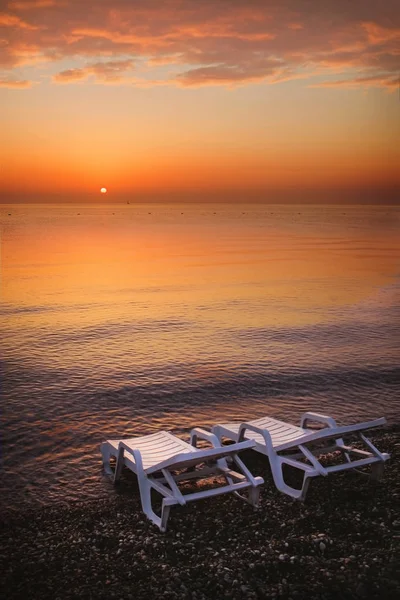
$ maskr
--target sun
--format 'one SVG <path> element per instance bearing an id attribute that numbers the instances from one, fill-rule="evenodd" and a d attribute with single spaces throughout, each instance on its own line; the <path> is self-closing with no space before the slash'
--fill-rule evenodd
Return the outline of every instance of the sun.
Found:
<path id="1" fill-rule="evenodd" d="M 102 193 L 103 194 L 107 193 L 107 188 L 103 187 L 100 189 L 101 194 Z"/>

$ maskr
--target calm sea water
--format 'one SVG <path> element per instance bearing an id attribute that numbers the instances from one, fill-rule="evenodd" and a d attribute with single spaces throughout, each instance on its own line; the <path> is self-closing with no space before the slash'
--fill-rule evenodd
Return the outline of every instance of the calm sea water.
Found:
<path id="1" fill-rule="evenodd" d="M 205 205 L 57 205 L 0 205 L 1 241 L 1 310 L 2 500 L 7 507 L 99 497 L 115 493 L 102 477 L 99 446 L 103 439 L 138 435 L 166 429 L 184 436 L 192 426 L 271 415 L 296 422 L 304 410 L 311 409 L 333 415 L 343 424 L 385 415 L 391 423 L 400 418 L 400 207 L 339 206 Z"/>

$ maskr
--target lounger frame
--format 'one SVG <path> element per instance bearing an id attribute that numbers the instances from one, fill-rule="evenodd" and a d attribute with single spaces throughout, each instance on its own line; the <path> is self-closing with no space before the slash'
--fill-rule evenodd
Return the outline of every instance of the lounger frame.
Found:
<path id="1" fill-rule="evenodd" d="M 238 455 L 241 451 L 253 448 L 256 442 L 249 440 L 223 447 L 214 434 L 200 428 L 196 428 L 191 431 L 190 444 L 192 451 L 186 443 L 167 432 L 161 432 L 159 447 L 161 452 L 163 442 L 172 444 L 172 440 L 179 441 L 184 451 L 164 460 L 144 468 L 142 452 L 139 448 L 135 448 L 135 438 L 128 440 L 120 440 L 117 447 L 110 442 L 104 442 L 101 446 L 101 450 L 105 472 L 113 478 L 114 484 L 120 479 L 123 467 L 127 467 L 135 473 L 138 479 L 142 508 L 147 517 L 163 531 L 166 531 L 171 506 L 178 504 L 184 505 L 188 502 L 232 492 L 257 508 L 259 500 L 259 486 L 263 484 L 262 477 L 254 477 Z M 178 485 L 181 481 L 206 478 L 220 476 L 225 479 L 226 485 L 201 491 L 183 494 Z M 153 507 L 151 493 L 152 488 L 163 496 L 161 511 L 161 515 L 156 514 Z M 200 449 L 196 445 L 200 439 L 211 443 L 212 448 Z M 113 471 L 110 463 L 111 456 L 117 460 Z M 242 494 L 247 489 L 247 495 Z M 234 469 L 229 465 L 234 465 Z"/>
<path id="2" fill-rule="evenodd" d="M 338 426 L 335 420 L 331 417 L 311 412 L 305 412 L 301 418 L 299 433 L 296 439 L 281 443 L 273 443 L 272 437 L 267 428 L 258 426 L 255 422 L 242 423 L 237 429 L 231 424 L 214 426 L 212 430 L 220 441 L 225 438 L 238 442 L 248 439 L 254 439 L 256 443 L 254 449 L 268 457 L 274 482 L 278 490 L 298 500 L 305 500 L 311 478 L 351 469 L 364 474 L 360 469 L 367 466 L 371 466 L 371 477 L 378 480 L 382 475 L 385 462 L 390 458 L 389 454 L 380 452 L 375 446 L 362 432 L 387 423 L 384 418 L 349 426 Z M 300 490 L 287 484 L 284 477 L 283 468 L 286 464 L 303 472 L 303 480 Z M 323 456 L 333 452 L 339 452 L 344 459 L 343 463 L 330 466 L 323 466 L 320 461 Z M 349 436 L 356 437 L 369 450 L 361 450 L 349 444 L 345 444 L 343 438 Z M 315 430 L 306 428 L 311 420 L 325 426 L 321 429 Z M 284 426 L 283 422 L 272 420 Z M 292 426 L 286 424 L 288 428 Z"/>

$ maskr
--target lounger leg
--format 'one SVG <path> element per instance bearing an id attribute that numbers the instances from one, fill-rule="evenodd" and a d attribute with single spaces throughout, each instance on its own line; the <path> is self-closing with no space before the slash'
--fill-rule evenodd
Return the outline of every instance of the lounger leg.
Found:
<path id="1" fill-rule="evenodd" d="M 255 509 L 259 507 L 259 504 L 260 490 L 258 486 L 256 487 L 250 487 L 248 491 L 247 496 L 244 492 L 243 494 L 237 491 L 234 492 L 234 495 L 247 503 L 252 505 Z"/>
<path id="2" fill-rule="evenodd" d="M 382 462 L 376 462 L 371 465 L 371 479 L 375 481 L 379 481 L 382 477 L 384 472 L 384 463 Z"/>
<path id="3" fill-rule="evenodd" d="M 300 490 L 287 485 L 284 479 L 283 474 L 283 464 L 285 464 L 284 460 L 275 454 L 274 454 L 268 458 L 270 458 L 270 464 L 273 477 L 275 485 L 279 491 L 283 493 L 288 495 L 297 500 L 304 501 L 308 490 L 309 484 L 309 477 L 305 472 L 304 475 L 303 484 Z"/>
<path id="4" fill-rule="evenodd" d="M 171 506 L 171 505 L 164 497 L 162 504 L 161 520 L 160 531 L 165 532 L 167 528 L 167 522 L 169 517 Z"/>
<path id="5" fill-rule="evenodd" d="M 173 498 L 169 497 L 167 498 L 163 498 L 161 512 L 161 517 L 154 512 L 151 499 L 151 490 L 152 488 L 151 483 L 146 476 L 138 478 L 142 508 L 148 519 L 152 521 L 162 532 L 165 532 L 167 527 L 167 522 L 169 517 L 171 506 L 177 504 L 177 501 Z"/>
<path id="6" fill-rule="evenodd" d="M 256 509 L 257 508 L 259 507 L 260 487 L 260 486 L 255 487 L 253 486 L 249 488 L 248 499 L 249 497 L 249 503 L 253 505 Z"/>
<path id="7" fill-rule="evenodd" d="M 151 496 L 151 486 L 147 478 L 143 478 L 143 480 L 139 479 L 139 485 L 141 502 L 143 511 L 150 520 L 162 530 L 162 520 L 154 511 L 152 507 Z M 165 523 L 168 517 L 168 514 L 166 514 Z"/>
<path id="8" fill-rule="evenodd" d="M 304 475 L 303 483 L 301 491 L 301 494 L 298 499 L 300 501 L 304 501 L 306 497 L 308 490 L 310 482 L 310 477 L 307 476 L 307 474 Z"/>
<path id="9" fill-rule="evenodd" d="M 124 464 L 124 448 L 121 447 L 120 449 L 119 447 L 116 463 L 114 475 L 114 483 L 115 483 L 120 479 L 122 471 Z"/>
<path id="10" fill-rule="evenodd" d="M 109 447 L 107 443 L 103 443 L 100 448 L 102 456 L 103 467 L 106 474 L 109 475 L 113 475 L 113 471 L 112 471 L 110 463 L 110 459 L 111 455 Z"/>

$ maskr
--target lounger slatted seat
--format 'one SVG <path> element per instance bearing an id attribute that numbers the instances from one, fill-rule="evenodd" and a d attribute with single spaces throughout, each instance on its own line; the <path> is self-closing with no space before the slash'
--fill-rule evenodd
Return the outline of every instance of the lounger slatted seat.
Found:
<path id="1" fill-rule="evenodd" d="M 108 440 L 101 445 L 101 450 L 105 472 L 113 477 L 115 483 L 120 479 L 123 466 L 127 467 L 137 475 L 139 485 L 142 507 L 147 517 L 163 531 L 165 531 L 171 506 L 175 504 L 183 505 L 191 501 L 231 492 L 254 505 L 258 505 L 259 487 L 263 482 L 262 477 L 254 477 L 238 455 L 241 451 L 255 447 L 255 441 L 249 440 L 223 447 L 215 435 L 199 428 L 192 430 L 190 444 L 165 431 L 140 437 L 120 440 Z M 227 484 L 219 487 L 183 495 L 177 484 L 181 481 L 216 476 L 222 475 Z M 155 513 L 152 506 L 151 493 L 152 487 L 163 496 L 161 515 Z M 206 440 L 212 444 L 212 448 L 201 449 L 196 446 L 199 439 Z M 117 460 L 113 471 L 110 463 L 111 456 Z M 227 463 L 228 457 L 237 470 L 233 470 Z M 243 490 L 249 491 L 247 497 L 242 494 Z"/>
<path id="2" fill-rule="evenodd" d="M 389 454 L 380 452 L 362 432 L 368 429 L 384 425 L 387 421 L 383 418 L 372 421 L 346 426 L 338 426 L 332 417 L 306 411 L 302 416 L 299 427 L 270 417 L 264 417 L 245 423 L 231 423 L 215 425 L 211 430 L 221 442 L 224 437 L 239 443 L 244 440 L 253 440 L 255 444 L 254 450 L 268 456 L 275 485 L 282 492 L 296 499 L 304 500 L 309 486 L 310 479 L 319 475 L 326 476 L 331 473 L 352 469 L 358 471 L 361 467 L 371 466 L 371 475 L 377 479 L 382 475 L 384 463 L 390 458 Z M 301 489 L 292 488 L 285 481 L 282 468 L 285 464 L 303 471 L 303 481 Z M 342 463 L 323 467 L 319 459 L 331 452 L 340 453 L 344 460 Z M 363 450 L 345 444 L 343 438 L 348 436 L 357 437 L 368 450 Z M 318 430 L 306 427 L 311 420 L 325 426 Z"/>

